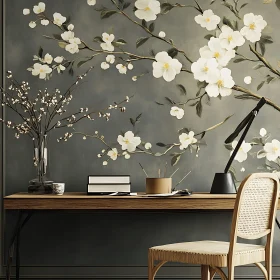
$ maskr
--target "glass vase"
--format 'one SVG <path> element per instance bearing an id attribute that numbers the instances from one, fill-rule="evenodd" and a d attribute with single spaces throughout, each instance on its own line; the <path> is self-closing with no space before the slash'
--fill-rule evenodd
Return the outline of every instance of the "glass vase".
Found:
<path id="1" fill-rule="evenodd" d="M 52 181 L 47 177 L 48 165 L 48 154 L 47 139 L 47 135 L 43 135 L 34 140 L 34 152 L 33 159 L 34 165 L 36 169 L 37 175 L 37 177 L 29 181 L 28 193 L 32 193 L 45 194 L 52 193 L 52 187 L 53 181 Z"/>

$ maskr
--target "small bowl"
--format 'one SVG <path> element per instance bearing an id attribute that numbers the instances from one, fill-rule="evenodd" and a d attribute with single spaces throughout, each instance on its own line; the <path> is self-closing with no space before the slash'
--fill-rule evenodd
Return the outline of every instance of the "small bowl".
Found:
<path id="1" fill-rule="evenodd" d="M 146 178 L 146 193 L 149 194 L 156 194 L 171 193 L 172 189 L 172 178 Z"/>
<path id="2" fill-rule="evenodd" d="M 53 193 L 54 194 L 59 195 L 63 195 L 64 193 L 65 187 L 65 183 L 53 183 L 52 187 Z"/>

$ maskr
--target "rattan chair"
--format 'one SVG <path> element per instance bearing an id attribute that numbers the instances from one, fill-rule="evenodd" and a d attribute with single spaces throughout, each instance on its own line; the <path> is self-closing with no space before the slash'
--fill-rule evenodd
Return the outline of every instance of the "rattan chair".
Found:
<path id="1" fill-rule="evenodd" d="M 243 181 L 238 191 L 234 209 L 230 238 L 230 242 L 208 241 L 187 242 L 158 246 L 150 248 L 148 254 L 149 280 L 153 280 L 159 268 L 167 262 L 177 262 L 201 265 L 201 279 L 212 280 L 216 272 L 223 279 L 234 280 L 234 267 L 243 265 L 254 264 L 259 267 L 267 280 L 272 280 L 272 249 L 275 218 L 278 201 L 279 182 L 276 174 L 266 173 L 257 173 L 249 176 Z M 245 239 L 257 239 L 266 236 L 266 243 L 264 246 L 260 245 L 237 243 L 237 237 Z M 222 268 L 228 268 L 228 276 L 223 272 Z"/>

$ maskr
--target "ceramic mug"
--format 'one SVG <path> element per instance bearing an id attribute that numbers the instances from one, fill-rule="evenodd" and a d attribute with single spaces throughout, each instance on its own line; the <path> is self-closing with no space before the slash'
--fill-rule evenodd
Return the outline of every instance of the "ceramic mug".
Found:
<path id="1" fill-rule="evenodd" d="M 65 188 L 65 183 L 53 183 L 53 188 L 52 186 L 53 192 L 54 194 L 59 195 L 63 195 Z"/>

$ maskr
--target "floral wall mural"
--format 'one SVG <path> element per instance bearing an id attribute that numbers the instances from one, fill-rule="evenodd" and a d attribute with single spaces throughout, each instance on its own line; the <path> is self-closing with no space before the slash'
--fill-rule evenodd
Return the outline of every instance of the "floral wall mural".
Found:
<path id="1" fill-rule="evenodd" d="M 162 79 L 166 82 L 176 82 L 178 75 L 190 75 L 197 83 L 197 93 L 187 91 L 189 85 L 185 83 L 179 83 L 175 85 L 182 94 L 181 101 L 173 100 L 168 94 L 164 94 L 165 102 L 151 100 L 154 106 L 163 106 L 170 111 L 170 116 L 182 121 L 186 110 L 193 110 L 189 107 L 195 107 L 197 116 L 202 117 L 203 106 L 210 103 L 213 98 L 225 99 L 233 97 L 242 101 L 249 100 L 259 100 L 263 95 L 257 92 L 265 85 L 278 80 L 280 72 L 265 56 L 266 47 L 273 43 L 273 37 L 266 32 L 267 22 L 261 15 L 248 12 L 249 3 L 235 0 L 231 1 L 222 1 L 220 4 L 230 11 L 229 17 L 217 15 L 210 8 L 216 4 L 214 0 L 209 3 L 193 1 L 187 4 L 183 3 L 162 2 L 155 0 L 139 0 L 132 2 L 121 0 L 114 0 L 100 3 L 88 0 L 84 5 L 88 5 L 95 17 L 100 16 L 101 21 L 109 21 L 115 17 L 124 17 L 134 30 L 143 29 L 145 36 L 137 38 L 134 47 L 130 46 L 120 32 L 106 31 L 95 35 L 89 43 L 75 29 L 78 23 L 73 22 L 70 16 L 62 12 L 51 12 L 43 1 L 36 5 L 23 9 L 23 15 L 30 17 L 29 27 L 32 29 L 39 28 L 44 38 L 52 41 L 55 46 L 64 50 L 64 54 L 59 57 L 44 51 L 44 47 L 40 47 L 39 54 L 33 56 L 34 64 L 27 69 L 33 75 L 42 80 L 49 80 L 54 75 L 74 75 L 79 69 L 93 66 L 98 67 L 107 72 L 111 68 L 120 74 L 120 81 L 126 76 L 130 76 L 133 82 L 137 83 L 140 78 L 144 80 L 148 74 L 157 79 Z M 71 131 L 58 138 L 58 142 L 67 140 L 74 135 L 82 135 L 84 140 L 91 138 L 96 138 L 104 144 L 104 148 L 96 156 L 102 159 L 103 166 L 122 157 L 129 160 L 132 155 L 139 153 L 159 157 L 167 155 L 171 156 L 171 166 L 176 165 L 186 151 L 190 152 L 194 150 L 198 158 L 201 144 L 206 144 L 204 139 L 206 132 L 214 129 L 218 131 L 218 127 L 231 118 L 231 114 L 216 124 L 202 131 L 194 132 L 196 126 L 190 123 L 193 128 L 183 127 L 177 131 L 177 140 L 173 136 L 168 144 L 159 141 L 152 145 L 149 140 L 131 130 L 125 131 L 120 125 L 121 133 L 114 139 L 107 139 L 97 131 L 93 135 L 83 131 Z M 191 58 L 190 54 L 177 44 L 171 34 L 166 34 L 164 25 L 158 27 L 157 20 L 177 11 L 183 8 L 187 13 L 190 8 L 195 11 L 194 21 L 197 25 L 195 29 L 206 29 L 205 42 L 198 50 L 199 56 L 197 60 Z M 231 69 L 231 63 L 236 63 L 241 68 L 244 63 L 253 64 L 254 71 L 265 68 L 267 72 L 255 90 L 251 90 L 246 86 L 251 84 L 253 78 L 244 72 L 244 80 L 241 86 L 234 81 L 234 73 Z M 244 143 L 235 160 L 241 162 L 245 161 L 253 143 Z M 143 54 L 138 51 L 153 40 L 165 43 L 160 52 L 149 45 L 149 52 Z M 266 144 L 261 140 L 257 143 L 265 147 L 258 153 L 258 158 L 265 157 L 269 161 L 268 145 L 274 145 L 272 149 L 276 149 L 275 142 Z M 277 101 L 270 100 L 267 96 L 268 104 L 272 109 L 280 111 Z M 135 119 L 130 118 L 133 130 L 142 117 L 142 112 Z M 138 65 L 139 61 L 147 61 L 147 71 L 142 72 Z M 96 65 L 95 61 L 96 57 L 101 57 L 102 63 Z M 69 121 L 69 128 L 75 120 L 75 116 Z M 236 146 L 235 140 L 229 148 L 230 150 Z M 138 72 L 134 75 L 129 74 L 133 70 Z M 115 105 L 109 105 L 108 109 L 113 109 Z M 248 55 L 244 53 L 246 49 L 250 51 Z M 56 127 L 60 127 L 61 123 L 57 122 Z M 116 138 L 118 143 L 111 144 Z M 155 146 L 161 147 L 160 152 Z"/>
<path id="2" fill-rule="evenodd" d="M 224 140 L 264 95 L 269 103 L 262 108 L 236 157 L 232 170 L 238 180 L 260 169 L 278 172 L 280 163 L 279 124 L 280 99 L 279 94 L 280 60 L 279 48 L 280 4 L 278 0 L 196 0 L 181 1 L 165 0 L 74 0 L 70 1 L 8 0 L 6 4 L 5 45 L 6 70 L 11 70 L 18 81 L 28 81 L 35 93 L 39 89 L 59 89 L 63 92 L 81 75 L 93 67 L 81 84 L 74 99 L 69 103 L 68 112 L 78 112 L 82 116 L 81 108 L 88 108 L 86 115 L 95 112 L 91 117 L 76 123 L 77 116 L 70 117 L 61 129 L 54 129 L 49 138 L 50 160 L 50 172 L 54 181 L 66 182 L 66 191 L 85 191 L 88 174 L 131 174 L 134 191 L 145 191 L 145 178 L 139 164 L 140 162 L 150 176 L 157 176 L 158 169 L 167 166 L 168 176 L 180 168 L 173 177 L 175 186 L 190 170 L 190 174 L 177 188 L 188 188 L 194 191 L 209 191 L 215 172 L 222 172 L 236 142 L 224 146 Z M 81 242 L 75 242 L 77 255 L 89 256 L 87 265 L 101 265 L 146 264 L 146 253 L 142 249 L 152 244 L 205 238 L 204 226 L 216 216 L 185 213 L 185 217 L 178 215 L 157 216 L 155 227 L 149 223 L 150 231 L 147 227 L 147 215 L 123 216 L 122 226 L 125 243 L 116 243 L 110 234 L 116 223 L 114 216 L 100 214 L 92 223 L 79 216 L 64 217 L 63 223 L 56 217 L 50 217 L 48 233 L 55 242 L 55 232 L 63 225 L 69 232 L 69 239 L 77 240 L 77 236 L 92 237 L 89 241 L 97 244 L 104 234 L 108 234 L 109 246 L 115 252 L 121 250 L 125 253 L 120 259 L 113 253 L 109 257 L 104 248 L 97 248 L 99 259 L 94 259 L 91 246 L 82 247 Z M 22 182 L 27 182 L 33 175 L 32 146 L 26 137 L 15 138 L 15 132 L 8 128 L 5 135 L 6 162 L 5 167 L 6 194 L 26 190 Z M 230 225 L 230 213 L 222 213 L 219 217 L 221 223 L 215 228 L 209 226 L 209 237 L 226 239 L 223 228 Z M 38 265 L 44 259 L 48 265 L 54 265 L 54 257 L 44 258 L 52 246 L 59 245 L 54 242 L 39 252 Z M 72 263 L 71 254 L 64 249 L 56 254 L 60 265 Z M 34 263 L 35 248 L 25 248 L 23 259 L 30 263 Z M 16 122 L 14 114 L 6 109 L 6 121 Z M 36 228 L 32 228 L 25 234 L 31 234 L 41 230 L 39 218 Z M 279 263 L 280 257 L 276 247 L 274 263 Z M 193 231 L 189 231 L 188 218 L 192 221 Z M 78 256 L 74 264 L 84 265 Z M 95 232 L 98 227 L 107 228 L 100 233 Z M 134 240 L 139 237 L 143 243 L 135 244 Z M 132 245 L 137 247 L 134 255 L 130 249 Z M 53 124 L 58 128 L 63 125 L 58 121 Z M 277 232 L 275 247 L 279 246 Z M 122 102 L 120 108 L 115 109 L 118 102 Z M 166 227 L 167 218 L 172 225 Z M 163 229 L 159 234 L 155 234 L 159 228 Z M 181 222 L 186 216 L 186 223 Z"/>

